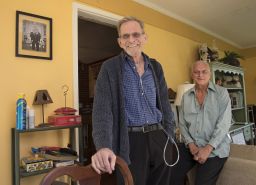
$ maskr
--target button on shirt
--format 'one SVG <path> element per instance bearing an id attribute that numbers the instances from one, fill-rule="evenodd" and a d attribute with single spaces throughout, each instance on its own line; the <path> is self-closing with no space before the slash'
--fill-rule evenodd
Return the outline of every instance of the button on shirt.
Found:
<path id="1" fill-rule="evenodd" d="M 148 124 L 160 123 L 162 119 L 162 114 L 158 108 L 157 110 L 156 103 L 157 99 L 156 96 L 156 88 L 153 76 L 152 71 L 149 64 L 149 59 L 144 55 L 143 55 L 145 63 L 144 66 L 144 74 L 140 77 L 136 70 L 136 67 L 131 57 L 126 54 L 124 63 L 123 84 L 125 100 L 125 105 L 126 121 L 129 126 L 139 126 L 143 125 Z"/>
<path id="2" fill-rule="evenodd" d="M 180 112 L 180 128 L 184 141 L 186 145 L 193 142 L 199 147 L 203 147 L 208 144 L 212 146 L 214 149 L 210 155 L 211 158 L 217 156 L 221 158 L 229 156 L 230 144 L 230 140 L 227 134 L 231 125 L 231 104 L 228 92 L 225 88 L 221 87 L 210 82 L 208 88 L 203 105 L 199 105 L 195 93 L 195 87 L 186 92 L 183 96 Z"/>

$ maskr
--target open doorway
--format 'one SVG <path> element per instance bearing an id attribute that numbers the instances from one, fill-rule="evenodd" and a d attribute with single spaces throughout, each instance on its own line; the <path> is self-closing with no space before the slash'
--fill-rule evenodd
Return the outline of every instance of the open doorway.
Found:
<path id="1" fill-rule="evenodd" d="M 83 149 L 87 159 L 93 154 L 93 150 L 91 134 L 91 114 L 95 81 L 102 62 L 106 59 L 119 53 L 121 50 L 118 45 L 117 40 L 117 32 L 115 26 L 121 17 L 117 15 L 98 9 L 78 3 L 73 3 L 73 70 L 74 108 L 78 109 L 80 115 L 82 115 L 84 134 L 85 147 Z M 77 142 L 75 146 L 79 146 Z"/>
<path id="2" fill-rule="evenodd" d="M 85 145 L 84 152 L 88 162 L 90 162 L 91 155 L 95 153 L 95 150 L 92 139 L 92 118 L 91 120 L 93 103 L 95 83 L 101 66 L 105 60 L 118 54 L 121 52 L 121 48 L 118 45 L 117 40 L 118 34 L 116 30 L 115 26 L 97 22 L 93 20 L 89 20 L 83 17 L 79 17 L 78 22 L 78 76 L 79 108 L 79 112 L 82 117 L 83 129 L 85 137 L 84 139 Z"/>

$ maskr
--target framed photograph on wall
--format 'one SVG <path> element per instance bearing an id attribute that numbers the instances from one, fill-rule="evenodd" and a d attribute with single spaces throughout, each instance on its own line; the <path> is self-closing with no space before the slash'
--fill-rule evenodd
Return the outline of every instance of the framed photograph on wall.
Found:
<path id="1" fill-rule="evenodd" d="M 41 59 L 52 60 L 52 19 L 47 17 L 37 15 L 20 11 L 16 11 L 16 51 L 15 53 L 17 57 L 21 57 L 34 58 Z"/>

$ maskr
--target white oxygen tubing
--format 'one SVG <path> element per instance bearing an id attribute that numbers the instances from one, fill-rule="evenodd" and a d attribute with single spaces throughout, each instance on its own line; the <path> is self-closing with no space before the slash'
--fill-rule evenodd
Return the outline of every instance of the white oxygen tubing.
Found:
<path id="1" fill-rule="evenodd" d="M 178 146 L 177 145 L 174 139 L 170 136 L 169 135 L 167 131 L 163 128 L 164 133 L 167 135 L 167 138 L 163 153 L 163 158 L 165 163 L 168 167 L 172 167 L 176 165 L 178 162 L 180 157 L 179 152 Z M 165 156 L 166 150 L 169 140 L 174 144 L 177 151 L 177 157 L 176 161 L 172 164 L 170 164 L 166 161 L 166 157 Z"/>

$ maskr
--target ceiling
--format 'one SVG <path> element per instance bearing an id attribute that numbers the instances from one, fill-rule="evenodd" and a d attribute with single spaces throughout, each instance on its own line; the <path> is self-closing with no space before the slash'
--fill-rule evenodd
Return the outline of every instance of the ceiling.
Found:
<path id="1" fill-rule="evenodd" d="M 256 47 L 256 23 L 254 22 L 256 18 L 256 0 L 133 0 L 137 2 L 144 5 L 162 13 L 194 27 L 226 42 L 232 45 L 241 49 Z"/>

